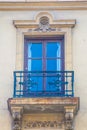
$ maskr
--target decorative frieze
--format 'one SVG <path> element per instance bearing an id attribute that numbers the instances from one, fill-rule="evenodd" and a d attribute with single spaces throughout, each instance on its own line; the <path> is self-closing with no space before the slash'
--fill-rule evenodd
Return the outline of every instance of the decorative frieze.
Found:
<path id="1" fill-rule="evenodd" d="M 64 128 L 64 124 L 63 115 L 65 114 L 61 113 L 51 113 L 47 112 L 49 113 L 32 113 L 24 114 L 22 122 L 22 129 L 24 130 L 33 128 L 34 129 L 45 128 L 49 129 L 50 128 L 60 129 Z"/>
<path id="2" fill-rule="evenodd" d="M 29 123 L 26 119 L 24 122 L 24 126 L 23 127 L 24 129 L 33 128 L 43 128 L 41 127 L 46 128 L 62 128 L 64 123 L 63 122 L 59 122 L 55 120 L 56 121 L 49 121 L 51 120 L 47 121 L 29 121 Z"/>

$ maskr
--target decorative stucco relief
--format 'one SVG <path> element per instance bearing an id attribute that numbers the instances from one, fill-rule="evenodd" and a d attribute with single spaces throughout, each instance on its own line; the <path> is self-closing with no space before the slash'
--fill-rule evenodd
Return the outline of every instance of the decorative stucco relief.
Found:
<path id="1" fill-rule="evenodd" d="M 51 120 L 47 121 L 37 121 L 39 120 L 34 121 L 30 121 L 24 120 L 24 124 L 23 128 L 25 129 L 32 128 L 58 128 L 56 129 L 61 128 L 61 130 L 64 126 L 64 122 L 59 122 L 55 120 L 56 121 L 49 121 Z"/>

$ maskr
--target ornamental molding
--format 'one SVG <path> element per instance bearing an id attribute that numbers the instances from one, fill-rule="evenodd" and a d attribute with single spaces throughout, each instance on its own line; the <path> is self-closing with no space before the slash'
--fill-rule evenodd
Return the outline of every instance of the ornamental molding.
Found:
<path id="1" fill-rule="evenodd" d="M 30 10 L 28 11 L 37 10 L 42 10 L 40 11 L 44 10 L 42 11 L 47 10 L 53 10 L 51 11 L 56 10 L 87 10 L 87 1 L 58 1 L 60 2 L 56 1 L 39 1 L 35 2 L 0 2 L 0 11 L 25 11 Z"/>
<path id="2" fill-rule="evenodd" d="M 62 98 L 61 97 L 59 98 L 9 98 L 8 101 L 8 106 L 10 109 L 11 105 L 18 105 L 22 104 L 21 105 L 26 104 L 30 105 L 31 103 L 31 105 L 40 104 L 42 105 L 43 103 L 43 105 L 46 104 L 44 105 L 49 104 L 55 104 L 53 105 L 58 104 L 63 105 L 61 104 L 65 105 L 63 104 L 72 105 L 76 105 L 76 109 L 80 108 L 79 107 L 79 99 L 80 98 L 76 97 L 72 98 L 74 97 L 70 98 L 66 97 Z"/>
<path id="3" fill-rule="evenodd" d="M 25 27 L 25 29 L 30 28 L 28 29 L 33 29 L 34 32 L 36 28 L 37 30 L 38 28 L 44 30 L 42 29 L 46 27 L 47 28 L 45 29 L 53 28 L 51 29 L 58 28 L 73 28 L 75 26 L 76 22 L 76 20 L 74 19 L 66 19 L 68 20 L 64 19 L 66 20 L 52 20 L 54 21 L 50 23 L 49 21 L 49 24 L 47 26 L 43 26 L 45 27 L 39 25 L 39 21 L 38 24 L 36 20 L 14 20 L 13 23 L 16 28 L 24 29 Z"/>
<path id="4" fill-rule="evenodd" d="M 13 20 L 13 23 L 16 28 L 21 30 L 23 32 L 27 32 L 26 31 L 30 33 L 30 32 L 34 33 L 35 32 L 56 32 L 61 31 L 62 28 L 73 28 L 75 26 L 76 22 L 76 20 L 74 19 L 66 19 L 54 20 L 52 15 L 50 13 L 46 12 L 41 12 L 35 16 L 34 20 Z M 25 28 L 25 31 L 24 30 Z"/>

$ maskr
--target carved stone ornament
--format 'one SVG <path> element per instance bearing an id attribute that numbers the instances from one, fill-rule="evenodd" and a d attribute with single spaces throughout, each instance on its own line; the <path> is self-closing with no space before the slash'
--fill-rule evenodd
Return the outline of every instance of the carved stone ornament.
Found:
<path id="1" fill-rule="evenodd" d="M 17 109 L 13 109 L 12 116 L 13 119 L 12 130 L 21 130 L 22 118 L 22 108 L 15 108 Z"/>
<path id="2" fill-rule="evenodd" d="M 63 122 L 53 121 L 37 121 L 39 120 L 35 121 L 29 121 L 25 120 L 24 123 L 24 129 L 35 128 L 62 128 L 63 126 Z"/>
<path id="3" fill-rule="evenodd" d="M 39 28 L 37 28 L 33 31 L 40 31 L 44 32 L 51 31 L 55 31 L 57 29 L 53 28 L 50 28 L 49 19 L 47 16 L 44 16 L 40 18 L 39 23 Z"/>

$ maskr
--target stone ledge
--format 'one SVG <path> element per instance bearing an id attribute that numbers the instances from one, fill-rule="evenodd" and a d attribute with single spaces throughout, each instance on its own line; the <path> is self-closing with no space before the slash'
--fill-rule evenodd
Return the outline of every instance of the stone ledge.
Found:
<path id="1" fill-rule="evenodd" d="M 73 28 L 75 26 L 76 22 L 76 20 L 74 19 L 66 19 L 60 20 L 62 19 L 58 20 L 53 20 L 52 18 L 52 21 L 50 23 L 50 27 L 53 28 L 62 28 L 60 27 L 64 28 L 68 28 L 66 27 Z M 40 21 L 32 20 L 14 20 L 13 23 L 16 28 L 37 28 L 39 23 L 38 22 Z"/>
<path id="2" fill-rule="evenodd" d="M 79 98 L 77 97 L 55 97 L 57 98 L 53 97 L 55 98 L 52 97 L 50 98 L 9 98 L 8 101 L 9 104 L 77 104 L 79 102 Z"/>
<path id="3" fill-rule="evenodd" d="M 47 109 L 48 111 L 48 108 L 50 109 L 50 107 L 54 110 L 52 111 L 54 111 L 56 107 L 58 109 L 59 107 L 59 111 L 62 107 L 64 109 L 65 106 L 75 106 L 75 110 L 78 111 L 79 109 L 79 98 L 77 97 L 71 97 L 73 98 L 69 97 L 64 97 L 66 98 L 62 97 L 57 97 L 59 98 L 9 98 L 8 101 L 8 107 L 11 112 L 11 108 L 14 107 L 22 107 L 26 109 L 26 106 L 28 110 L 28 107 L 30 112 L 32 110 L 32 106 L 33 106 L 37 109 L 36 110 L 39 108 L 41 108 L 40 110 L 42 110 L 42 109 L 42 105 L 45 109 L 46 110 Z M 46 105 L 50 106 L 49 107 L 46 107 L 48 106 Z"/>

